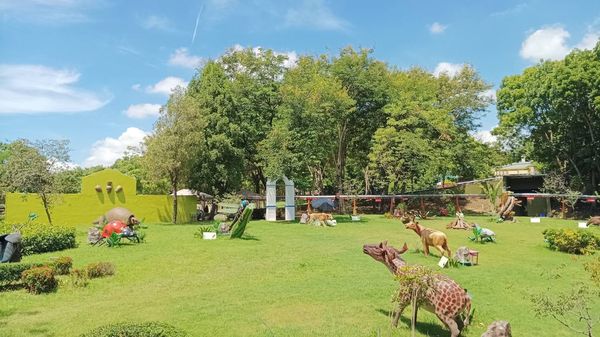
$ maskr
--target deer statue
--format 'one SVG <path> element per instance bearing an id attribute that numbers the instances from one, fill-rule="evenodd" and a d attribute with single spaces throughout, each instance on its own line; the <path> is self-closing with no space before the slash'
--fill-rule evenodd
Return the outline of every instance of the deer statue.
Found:
<path id="1" fill-rule="evenodd" d="M 600 226 L 600 216 L 594 216 L 590 218 L 586 225 L 588 226 L 593 225 Z"/>
<path id="2" fill-rule="evenodd" d="M 424 309 L 433 313 L 447 326 L 451 333 L 451 337 L 455 337 L 459 336 L 461 330 L 469 324 L 471 307 L 471 300 L 465 289 L 461 287 L 454 281 L 445 275 L 435 274 L 432 285 L 425 293 L 426 299 L 423 305 Z M 381 262 L 395 275 L 402 273 L 402 268 L 408 264 L 399 256 L 408 249 L 406 242 L 401 250 L 395 248 L 387 245 L 387 240 L 378 244 L 367 244 L 363 246 L 363 252 L 377 261 Z M 399 304 L 397 309 L 394 313 L 392 325 L 396 327 L 403 311 L 411 302 L 411 298 L 404 298 Z M 412 315 L 416 321 L 417 313 L 417 309 Z M 461 320 L 461 314 L 464 314 L 465 319 Z"/>
<path id="3" fill-rule="evenodd" d="M 424 253 L 427 257 L 429 254 L 429 246 L 432 246 L 439 250 L 442 255 L 446 254 L 449 259 L 451 256 L 451 252 L 448 247 L 447 238 L 446 234 L 440 231 L 428 228 L 422 226 L 416 221 L 414 216 L 403 218 L 402 222 L 404 223 L 406 229 L 411 229 L 421 238 L 424 250 Z"/>

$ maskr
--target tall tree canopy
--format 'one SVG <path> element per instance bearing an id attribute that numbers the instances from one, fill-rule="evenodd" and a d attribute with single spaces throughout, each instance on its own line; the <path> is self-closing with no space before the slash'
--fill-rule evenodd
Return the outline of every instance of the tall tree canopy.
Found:
<path id="1" fill-rule="evenodd" d="M 543 164 L 546 168 L 573 177 L 584 186 L 586 192 L 600 191 L 600 44 L 592 50 L 574 50 L 561 61 L 546 61 L 528 68 L 522 74 L 505 77 L 498 93 L 498 108 L 499 126 L 493 131 L 516 158 L 524 155 Z"/>

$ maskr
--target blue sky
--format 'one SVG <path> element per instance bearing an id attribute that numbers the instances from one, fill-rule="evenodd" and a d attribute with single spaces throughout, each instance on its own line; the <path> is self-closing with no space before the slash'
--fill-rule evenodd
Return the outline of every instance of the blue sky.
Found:
<path id="1" fill-rule="evenodd" d="M 188 82 L 205 59 L 217 57 L 233 46 L 270 48 L 294 58 L 304 54 L 337 53 L 344 45 L 373 48 L 375 57 L 399 68 L 421 66 L 435 73 L 445 71 L 451 74 L 467 62 L 475 67 L 486 81 L 497 87 L 504 76 L 518 73 L 541 59 L 560 59 L 574 48 L 591 48 L 600 36 L 600 2 L 591 0 L 569 1 L 416 1 L 250 0 L 158 1 L 78 0 L 0 0 L 0 140 L 56 138 L 71 140 L 72 162 L 85 166 L 98 164 L 109 165 L 130 146 L 136 144 L 151 130 L 159 108 L 173 86 Z M 481 136 L 487 139 L 488 131 L 497 124 L 494 108 L 482 120 Z"/>

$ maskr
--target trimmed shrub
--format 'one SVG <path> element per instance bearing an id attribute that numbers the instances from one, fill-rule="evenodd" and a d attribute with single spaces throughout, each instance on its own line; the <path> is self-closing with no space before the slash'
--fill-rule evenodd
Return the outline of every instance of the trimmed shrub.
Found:
<path id="1" fill-rule="evenodd" d="M 543 231 L 545 240 L 551 249 L 579 255 L 586 255 L 593 254 L 595 250 L 600 249 L 600 237 L 598 237 L 588 230 L 558 229 L 560 230 L 552 229 L 547 229 Z"/>
<path id="2" fill-rule="evenodd" d="M 109 262 L 96 262 L 98 263 L 93 263 L 88 265 L 86 268 L 86 272 L 88 277 L 91 278 L 98 278 L 106 276 L 114 275 L 115 271 L 115 268 L 113 264 Z"/>
<path id="3" fill-rule="evenodd" d="M 22 239 L 22 255 L 28 255 L 64 250 L 65 249 L 76 248 L 76 236 L 75 229 L 70 227 L 36 223 L 27 225 L 21 229 Z M 0 227 L 0 232 L 9 233 L 13 231 L 11 225 L 5 224 Z"/>
<path id="4" fill-rule="evenodd" d="M 49 266 L 53 268 L 54 272 L 58 275 L 68 275 L 72 267 L 73 261 L 71 257 L 69 257 L 63 256 L 58 258 L 49 264 Z"/>
<path id="5" fill-rule="evenodd" d="M 183 331 L 168 324 L 160 322 L 147 322 L 143 323 L 117 323 L 97 328 L 80 336 L 81 337 L 185 337 L 189 335 Z"/>
<path id="6" fill-rule="evenodd" d="M 88 285 L 89 281 L 87 270 L 81 269 L 72 269 L 70 275 L 71 285 L 74 287 L 85 287 Z"/>
<path id="7" fill-rule="evenodd" d="M 42 267 L 35 267 L 27 270 L 23 272 L 21 278 L 23 283 L 25 287 L 29 292 L 34 294 L 47 293 L 53 291 L 57 288 L 58 283 L 54 275 L 53 269 L 49 267 L 44 266 Z"/>
<path id="8" fill-rule="evenodd" d="M 0 285 L 7 285 L 13 283 L 19 282 L 21 280 L 21 276 L 23 272 L 34 267 L 40 267 L 44 264 L 36 263 L 4 263 L 0 265 Z"/>

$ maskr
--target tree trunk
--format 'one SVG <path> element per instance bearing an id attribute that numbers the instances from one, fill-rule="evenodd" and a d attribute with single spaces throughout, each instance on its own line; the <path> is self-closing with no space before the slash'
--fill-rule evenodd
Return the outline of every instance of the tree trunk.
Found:
<path id="1" fill-rule="evenodd" d="M 47 195 L 45 192 L 40 193 L 40 195 L 42 201 L 47 218 L 50 225 L 52 225 L 52 221 L 49 208 L 48 196 Z"/>

